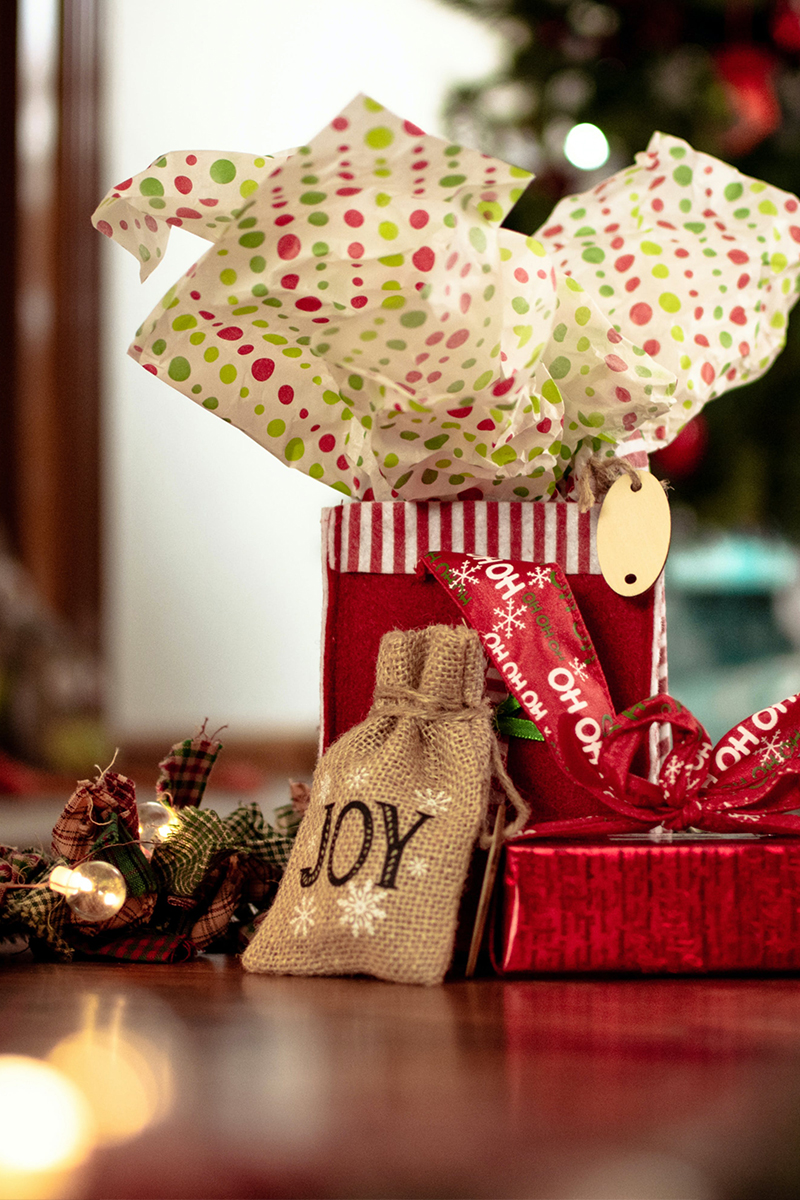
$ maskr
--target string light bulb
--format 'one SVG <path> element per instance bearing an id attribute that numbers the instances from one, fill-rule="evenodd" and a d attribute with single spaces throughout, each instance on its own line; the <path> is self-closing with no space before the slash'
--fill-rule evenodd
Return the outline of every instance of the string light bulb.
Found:
<path id="1" fill-rule="evenodd" d="M 49 876 L 48 885 L 54 891 L 65 896 L 70 909 L 81 919 L 91 922 L 101 922 L 113 916 L 121 910 L 127 897 L 127 888 L 121 872 L 111 864 L 97 860 L 85 862 L 73 868 L 61 865 L 54 867 Z"/>
<path id="2" fill-rule="evenodd" d="M 149 801 L 138 805 L 139 825 L 139 835 L 143 851 L 149 856 L 157 845 L 162 843 L 170 838 L 180 826 L 180 820 L 175 811 L 165 804 L 159 801 Z"/>

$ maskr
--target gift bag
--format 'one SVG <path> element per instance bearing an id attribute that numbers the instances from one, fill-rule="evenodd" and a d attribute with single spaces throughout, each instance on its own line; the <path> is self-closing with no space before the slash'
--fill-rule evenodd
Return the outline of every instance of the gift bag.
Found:
<path id="1" fill-rule="evenodd" d="M 451 961 L 459 905 L 473 849 L 485 820 L 496 751 L 489 707 L 483 700 L 485 661 L 478 637 L 472 630 L 435 625 L 418 630 L 385 634 L 378 655 L 374 703 L 365 718 L 330 747 L 318 766 L 309 805 L 275 902 L 244 955 L 243 964 L 248 971 L 308 975 L 369 974 L 385 980 L 432 985 L 441 982 Z"/>
<path id="2" fill-rule="evenodd" d="M 449 503 L 364 502 L 328 509 L 323 514 L 323 567 L 325 587 L 323 622 L 321 750 L 366 717 L 380 640 L 388 630 L 406 630 L 430 624 L 460 625 L 459 609 L 430 576 L 416 571 L 420 558 L 431 549 L 530 561 L 529 585 L 534 591 L 544 586 L 545 572 L 538 564 L 555 562 L 564 570 L 599 655 L 617 712 L 645 697 L 667 690 L 666 627 L 663 578 L 640 596 L 620 597 L 602 577 L 596 551 L 597 506 L 583 513 L 576 502 L 516 502 L 467 500 Z M 597 800 L 563 774 L 544 743 L 514 737 L 509 740 L 508 771 L 531 810 L 532 821 L 588 816 L 597 812 Z M 653 778 L 666 747 L 654 725 L 646 761 L 636 763 L 640 773 Z M 497 704 L 507 695 L 501 675 L 493 667 L 487 672 L 486 695 Z"/>

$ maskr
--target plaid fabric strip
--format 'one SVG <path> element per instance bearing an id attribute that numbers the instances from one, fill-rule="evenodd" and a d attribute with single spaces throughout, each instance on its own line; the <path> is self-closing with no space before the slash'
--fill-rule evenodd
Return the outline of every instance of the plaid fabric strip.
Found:
<path id="1" fill-rule="evenodd" d="M 237 854 L 233 854 L 225 862 L 222 882 L 205 910 L 192 926 L 190 939 L 202 950 L 226 931 L 239 905 L 246 875 L 246 868 Z"/>
<path id="2" fill-rule="evenodd" d="M 52 891 L 46 886 L 28 889 L 7 890 L 0 932 L 11 934 L 20 934 L 37 939 L 48 946 L 53 952 L 63 958 L 70 959 L 73 953 L 72 948 L 63 935 L 68 922 L 69 910 L 64 897 Z"/>
<path id="3" fill-rule="evenodd" d="M 157 963 L 177 963 L 189 961 L 197 957 L 198 948 L 187 938 L 154 930 L 145 930 L 132 934 L 117 935 L 109 939 L 73 938 L 75 949 L 81 958 L 109 958 L 119 961 Z"/>
<path id="4" fill-rule="evenodd" d="M 127 829 L 123 825 L 116 813 L 112 813 L 102 834 L 93 844 L 90 850 L 91 859 L 101 859 L 116 867 L 123 875 L 129 897 L 137 897 L 156 892 L 158 885 L 157 877 L 138 841 L 130 840 Z"/>
<path id="5" fill-rule="evenodd" d="M 52 841 L 53 853 L 64 858 L 71 865 L 84 859 L 91 851 L 94 844 L 110 825 L 112 815 L 116 817 L 114 841 L 138 840 L 138 819 L 133 781 L 110 770 L 93 783 L 85 781 L 80 784 L 66 805 L 53 830 Z"/>
<path id="6" fill-rule="evenodd" d="M 156 786 L 157 793 L 162 797 L 169 792 L 171 806 L 177 809 L 200 806 L 210 772 L 222 747 L 221 742 L 205 738 L 203 729 L 194 739 L 188 739 L 174 745 L 169 753 L 159 764 L 161 774 Z"/>

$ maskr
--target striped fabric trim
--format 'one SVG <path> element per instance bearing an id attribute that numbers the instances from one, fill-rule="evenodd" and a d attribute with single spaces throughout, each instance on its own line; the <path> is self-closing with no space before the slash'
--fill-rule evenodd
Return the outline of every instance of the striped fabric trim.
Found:
<path id="1" fill-rule="evenodd" d="M 601 574 L 596 551 L 597 507 L 581 514 L 577 504 L 568 502 L 534 503 L 482 501 L 444 502 L 397 502 L 359 502 L 326 509 L 322 513 L 323 541 L 330 569 L 345 573 L 414 574 L 418 560 L 431 549 L 537 562 L 555 562 L 568 574 Z"/>

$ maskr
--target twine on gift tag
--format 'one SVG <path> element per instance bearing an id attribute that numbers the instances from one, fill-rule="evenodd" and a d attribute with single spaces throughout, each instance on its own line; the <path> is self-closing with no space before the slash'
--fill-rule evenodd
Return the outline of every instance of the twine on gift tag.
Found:
<path id="1" fill-rule="evenodd" d="M 580 512 L 586 512 L 602 499 L 616 480 L 626 473 L 631 478 L 631 490 L 638 491 L 642 485 L 637 472 L 626 458 L 605 457 L 598 453 L 587 460 L 576 480 L 576 489 Z"/>

